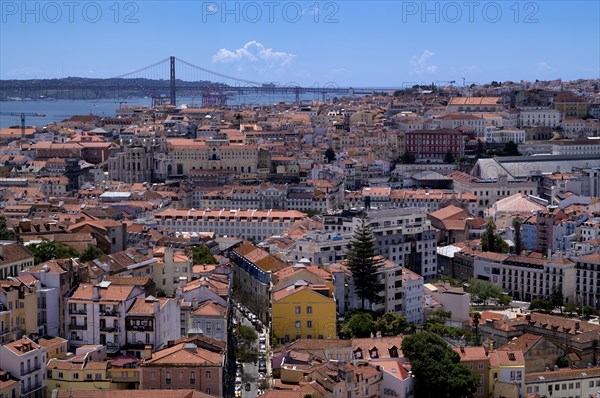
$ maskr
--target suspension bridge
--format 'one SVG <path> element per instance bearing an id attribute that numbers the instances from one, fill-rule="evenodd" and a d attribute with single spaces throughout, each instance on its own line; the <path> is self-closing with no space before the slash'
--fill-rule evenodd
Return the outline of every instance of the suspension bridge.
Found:
<path id="1" fill-rule="evenodd" d="M 253 98 L 285 98 L 287 103 L 293 101 L 298 103 L 308 95 L 312 95 L 314 99 L 320 99 L 324 100 L 328 97 L 339 96 L 351 96 L 371 94 L 375 92 L 396 90 L 392 88 L 363 88 L 341 87 L 332 82 L 321 85 L 316 84 L 308 87 L 293 83 L 281 84 L 269 82 L 263 83 L 235 77 L 198 66 L 172 56 L 146 66 L 108 79 L 104 79 L 107 83 L 102 85 L 102 90 L 110 90 L 115 93 L 115 100 L 126 103 L 128 98 L 142 94 L 152 99 L 153 106 L 168 103 L 177 105 L 177 98 L 183 96 L 201 99 L 202 106 L 218 106 L 225 105 L 228 99 L 237 97 L 246 99 L 251 104 Z"/>
<path id="2" fill-rule="evenodd" d="M 315 84 L 308 87 L 293 83 L 284 84 L 269 82 L 258 82 L 239 78 L 204 68 L 172 56 L 146 66 L 108 79 L 84 79 L 71 78 L 68 84 L 57 82 L 45 81 L 34 87 L 10 87 L 15 96 L 38 98 L 77 99 L 93 100 L 98 99 L 114 98 L 115 102 L 126 103 L 132 98 L 146 97 L 151 98 L 153 106 L 169 103 L 177 106 L 177 97 L 197 99 L 201 101 L 202 106 L 219 106 L 226 105 L 227 101 L 237 99 L 237 103 L 258 103 L 260 99 L 282 99 L 286 102 L 300 103 L 302 99 L 324 100 L 337 96 L 353 96 L 369 94 L 376 92 L 395 90 L 394 88 L 365 88 L 339 87 L 336 83 Z"/>

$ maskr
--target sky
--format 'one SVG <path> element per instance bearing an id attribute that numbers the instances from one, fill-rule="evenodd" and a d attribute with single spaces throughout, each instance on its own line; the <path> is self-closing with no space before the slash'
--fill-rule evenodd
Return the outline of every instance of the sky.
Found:
<path id="1" fill-rule="evenodd" d="M 329 84 L 358 87 L 403 87 L 414 84 L 483 83 L 501 81 L 600 78 L 600 2 L 596 1 L 375 1 L 167 1 L 19 1 L 0 0 L 0 79 L 59 78 L 73 76 L 103 78 L 121 75 L 172 56 L 213 71 L 251 81 L 320 86 Z M 148 71 L 148 77 L 168 76 L 166 68 Z"/>

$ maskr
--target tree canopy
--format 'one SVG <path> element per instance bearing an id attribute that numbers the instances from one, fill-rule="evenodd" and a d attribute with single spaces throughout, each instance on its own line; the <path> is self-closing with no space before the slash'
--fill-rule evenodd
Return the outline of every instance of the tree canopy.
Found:
<path id="1" fill-rule="evenodd" d="M 7 228 L 6 217 L 4 216 L 0 216 L 0 240 L 16 241 L 20 240 L 18 235 L 14 230 L 10 230 Z"/>
<path id="2" fill-rule="evenodd" d="M 455 158 L 450 149 L 448 149 L 445 154 L 443 160 L 444 164 L 445 163 L 451 164 L 455 162 Z"/>
<path id="3" fill-rule="evenodd" d="M 354 312 L 348 319 L 348 320 L 344 325 L 342 329 L 342 333 L 352 338 L 360 338 L 369 337 L 371 333 L 375 331 L 376 325 L 371 314 L 366 312 Z"/>
<path id="4" fill-rule="evenodd" d="M 376 322 L 376 330 L 380 331 L 383 336 L 396 336 L 405 332 L 409 328 L 409 324 L 404 316 L 401 316 L 391 312 L 387 312 L 379 318 Z"/>
<path id="5" fill-rule="evenodd" d="M 49 260 L 56 259 L 72 258 L 79 257 L 79 253 L 73 248 L 65 244 L 60 242 L 44 239 L 39 243 L 34 243 L 27 246 L 27 248 L 34 256 L 35 265 Z"/>
<path id="6" fill-rule="evenodd" d="M 382 259 L 376 254 L 376 241 L 367 216 L 363 214 L 360 219 L 360 222 L 353 235 L 347 255 L 347 265 L 352 273 L 354 284 L 354 288 L 357 295 L 361 300 L 361 309 L 365 309 L 366 302 L 373 303 L 378 303 L 382 301 L 381 293 L 383 289 L 383 285 L 379 278 L 378 271 L 382 264 Z"/>
<path id="7" fill-rule="evenodd" d="M 485 306 L 490 299 L 501 300 L 505 294 L 502 289 L 498 286 L 488 281 L 476 279 L 473 278 L 469 280 L 469 292 L 473 301 L 477 301 L 482 302 Z"/>
<path id="8" fill-rule="evenodd" d="M 188 250 L 188 253 L 191 252 L 194 264 L 216 264 L 218 263 L 210 251 L 206 246 L 195 246 Z"/>
<path id="9" fill-rule="evenodd" d="M 499 236 L 495 232 L 495 222 L 491 221 L 486 224 L 486 230 L 482 237 L 481 241 L 482 251 L 486 251 L 500 253 L 509 253 L 510 249 L 507 243 Z"/>
<path id="10" fill-rule="evenodd" d="M 83 262 L 91 261 L 98 258 L 102 257 L 105 253 L 99 248 L 96 246 L 92 245 L 88 245 L 86 249 L 82 252 L 79 258 L 80 261 Z"/>
<path id="11" fill-rule="evenodd" d="M 400 161 L 405 164 L 411 164 L 415 163 L 416 159 L 415 155 L 408 151 L 405 151 L 403 155 L 400 157 Z"/>
<path id="12" fill-rule="evenodd" d="M 403 355 L 409 359 L 415 379 L 415 397 L 432 398 L 443 398 L 472 397 L 480 384 L 480 377 L 461 363 L 459 355 L 451 349 L 442 338 L 432 333 L 424 332 L 404 337 L 402 344 Z"/>
<path id="13" fill-rule="evenodd" d="M 325 157 L 328 163 L 332 163 L 336 158 L 336 155 L 332 147 L 328 147 L 324 154 Z"/>

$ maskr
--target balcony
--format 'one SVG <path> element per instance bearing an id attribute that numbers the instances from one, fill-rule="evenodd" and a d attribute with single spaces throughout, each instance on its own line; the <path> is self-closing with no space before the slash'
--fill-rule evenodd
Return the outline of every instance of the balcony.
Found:
<path id="1" fill-rule="evenodd" d="M 21 376 L 25 376 L 36 371 L 42 370 L 41 369 L 41 365 L 37 364 L 39 365 L 35 365 L 26 369 L 22 369 L 21 374 Z"/>
<path id="2" fill-rule="evenodd" d="M 70 330 L 87 330 L 87 325 L 85 324 L 70 324 L 68 325 Z"/>
<path id="3" fill-rule="evenodd" d="M 100 310 L 99 313 L 100 316 L 111 317 L 118 317 L 121 315 L 119 311 L 115 310 Z"/>
<path id="4" fill-rule="evenodd" d="M 28 394 L 32 393 L 37 390 L 42 388 L 43 387 L 41 382 L 39 382 L 34 384 L 33 384 L 21 390 L 21 396 L 24 396 Z"/>
<path id="5" fill-rule="evenodd" d="M 129 331 L 154 331 L 154 329 L 152 326 L 134 325 L 126 325 L 126 330 Z"/>
<path id="6" fill-rule="evenodd" d="M 105 332 L 110 332 L 112 333 L 120 331 L 118 326 L 110 325 L 100 325 L 99 330 Z"/>
<path id="7" fill-rule="evenodd" d="M 87 315 L 87 309 L 73 308 L 69 308 L 69 314 L 78 315 Z"/>

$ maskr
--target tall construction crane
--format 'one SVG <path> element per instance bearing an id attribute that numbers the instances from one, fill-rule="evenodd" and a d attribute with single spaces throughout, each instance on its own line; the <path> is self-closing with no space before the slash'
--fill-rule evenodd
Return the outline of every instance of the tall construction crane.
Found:
<path id="1" fill-rule="evenodd" d="M 20 117 L 20 119 L 21 125 L 20 123 L 21 131 L 21 138 L 25 138 L 25 118 L 28 117 L 43 117 L 47 116 L 44 114 L 25 112 L 0 112 L 1 117 L 2 116 L 15 116 Z"/>

